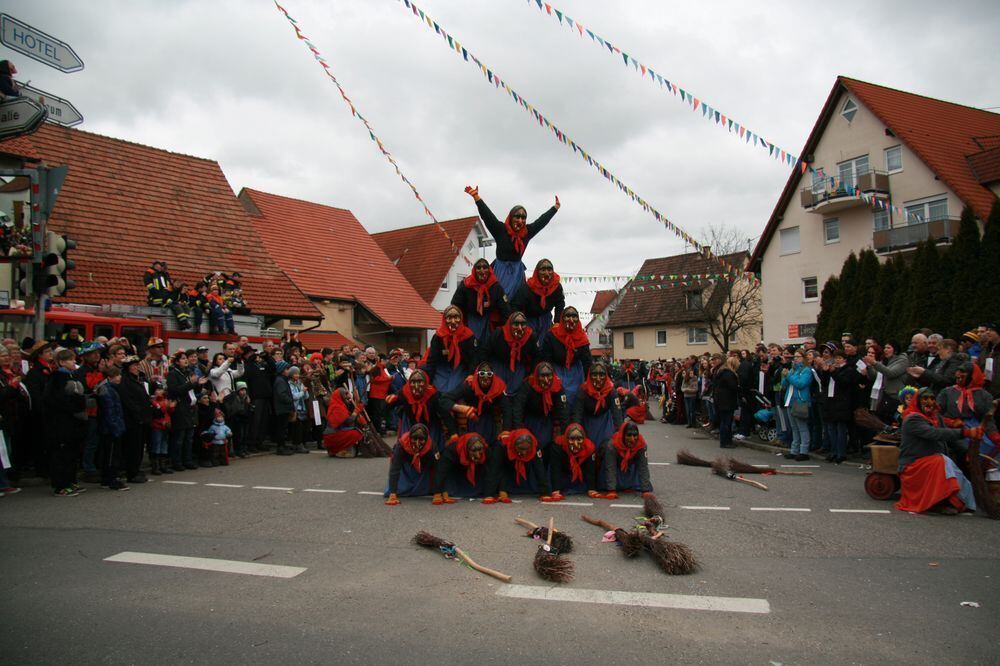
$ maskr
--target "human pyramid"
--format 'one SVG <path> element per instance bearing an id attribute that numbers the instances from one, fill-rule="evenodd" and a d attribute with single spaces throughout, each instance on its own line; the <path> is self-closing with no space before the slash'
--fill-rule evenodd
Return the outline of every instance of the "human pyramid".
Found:
<path id="1" fill-rule="evenodd" d="M 527 280 L 522 259 L 528 244 L 552 219 L 560 207 L 559 200 L 530 225 L 524 207 L 516 204 L 501 223 L 480 197 L 477 186 L 464 189 L 474 199 L 480 216 L 497 245 L 494 263 L 479 258 L 445 310 L 422 364 L 395 395 L 385 401 L 398 411 L 398 441 L 392 452 L 385 504 L 398 506 L 401 497 L 432 495 L 434 505 L 455 503 L 454 497 L 479 497 L 484 504 L 511 503 L 510 494 L 536 494 L 544 502 L 559 502 L 569 494 L 584 493 L 593 498 L 616 499 L 619 491 L 651 493 L 645 441 L 636 424 L 645 421 L 646 409 L 641 387 L 614 386 L 606 365 L 591 358 L 588 338 L 575 308 L 566 305 L 560 279 L 549 259 L 541 259 Z"/>

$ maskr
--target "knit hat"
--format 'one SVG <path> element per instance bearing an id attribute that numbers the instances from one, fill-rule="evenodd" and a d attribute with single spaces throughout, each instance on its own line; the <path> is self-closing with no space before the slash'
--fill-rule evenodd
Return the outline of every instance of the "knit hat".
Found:
<path id="1" fill-rule="evenodd" d="M 971 330 L 964 333 L 961 337 L 975 343 L 979 343 L 979 337 L 976 331 Z"/>
<path id="2" fill-rule="evenodd" d="M 283 360 L 276 362 L 275 368 L 278 374 L 283 373 L 285 369 L 290 367 L 289 363 Z"/>
<path id="3" fill-rule="evenodd" d="M 244 390 L 248 388 L 247 383 L 243 381 L 237 381 L 235 386 L 237 391 L 244 389 Z"/>
<path id="4" fill-rule="evenodd" d="M 838 351 L 839 346 L 836 342 L 830 341 L 826 341 L 823 346 L 832 353 Z"/>
<path id="5" fill-rule="evenodd" d="M 300 368 L 297 366 L 292 366 L 289 370 L 289 376 L 296 376 L 300 374 Z"/>

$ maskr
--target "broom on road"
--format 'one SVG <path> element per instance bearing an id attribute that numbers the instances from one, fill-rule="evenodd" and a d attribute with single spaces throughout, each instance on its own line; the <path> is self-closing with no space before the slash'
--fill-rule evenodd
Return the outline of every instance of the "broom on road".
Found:
<path id="1" fill-rule="evenodd" d="M 437 548 L 446 559 L 459 559 L 473 569 L 507 583 L 513 580 L 511 576 L 482 566 L 473 561 L 468 555 L 453 543 L 424 531 L 420 531 L 413 537 L 412 542 L 417 545 L 428 548 Z"/>
<path id="2" fill-rule="evenodd" d="M 768 487 L 764 484 L 756 481 L 751 480 L 739 475 L 729 468 L 728 460 L 723 457 L 719 457 L 710 465 L 713 473 L 727 479 L 747 484 L 758 488 L 767 491 Z"/>
<path id="3" fill-rule="evenodd" d="M 525 536 L 536 539 L 543 540 L 547 540 L 549 532 L 547 527 L 537 525 L 521 518 L 514 518 L 515 522 L 520 525 L 529 529 L 529 531 Z M 573 540 L 571 536 L 561 531 L 556 530 L 552 539 L 552 544 L 558 552 L 565 554 L 571 552 L 573 548 Z"/>
<path id="4" fill-rule="evenodd" d="M 533 564 L 535 570 L 543 579 L 557 583 L 566 583 L 572 581 L 574 574 L 574 563 L 570 560 L 560 557 L 558 552 L 552 545 L 552 538 L 555 531 L 554 526 L 554 518 L 550 518 L 546 543 L 540 546 L 536 553 Z"/>
<path id="5" fill-rule="evenodd" d="M 677 463 L 681 465 L 711 468 L 712 464 L 710 461 L 701 459 L 695 456 L 686 449 L 681 449 L 676 453 Z"/>
<path id="6" fill-rule="evenodd" d="M 616 542 L 621 548 L 622 554 L 628 558 L 632 558 L 638 555 L 642 550 L 642 544 L 640 536 L 635 532 L 631 532 L 624 529 L 616 527 L 605 521 L 585 515 L 581 515 L 581 519 L 590 524 L 603 528 L 606 533 L 613 533 Z"/>
<path id="7" fill-rule="evenodd" d="M 684 575 L 696 572 L 699 568 L 699 564 L 692 550 L 685 544 L 670 541 L 664 536 L 651 536 L 647 531 L 640 531 L 641 544 L 662 570 L 669 575 Z"/>
<path id="8" fill-rule="evenodd" d="M 739 474 L 761 474 L 770 475 L 774 474 L 781 475 L 809 476 L 814 474 L 810 471 L 790 471 L 782 470 L 769 466 L 764 466 L 760 467 L 741 462 L 731 457 L 728 457 L 728 465 L 730 470 Z"/>

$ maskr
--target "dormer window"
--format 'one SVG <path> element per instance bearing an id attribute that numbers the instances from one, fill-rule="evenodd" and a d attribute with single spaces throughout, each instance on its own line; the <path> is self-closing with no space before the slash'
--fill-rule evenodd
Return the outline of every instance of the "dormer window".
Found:
<path id="1" fill-rule="evenodd" d="M 858 110 L 857 105 L 849 98 L 848 98 L 842 108 L 841 114 L 849 123 L 852 122 Z"/>

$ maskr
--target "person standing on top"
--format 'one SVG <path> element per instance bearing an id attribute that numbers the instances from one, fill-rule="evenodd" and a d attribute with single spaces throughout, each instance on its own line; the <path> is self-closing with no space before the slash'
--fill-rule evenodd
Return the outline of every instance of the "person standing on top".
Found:
<path id="1" fill-rule="evenodd" d="M 516 204 L 511 210 L 502 224 L 479 196 L 478 187 L 467 186 L 464 191 L 474 199 L 481 218 L 496 242 L 497 252 L 493 265 L 494 272 L 509 300 L 513 298 L 525 280 L 524 275 L 526 268 L 522 261 L 528 242 L 546 226 L 561 206 L 557 195 L 553 206 L 532 223 L 526 224 L 527 215 L 524 207 Z"/>

